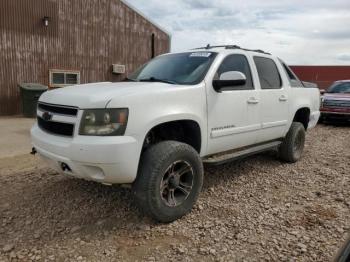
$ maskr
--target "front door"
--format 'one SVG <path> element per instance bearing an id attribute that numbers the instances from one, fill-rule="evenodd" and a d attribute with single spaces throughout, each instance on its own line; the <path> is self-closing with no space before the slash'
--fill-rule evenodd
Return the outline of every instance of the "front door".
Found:
<path id="1" fill-rule="evenodd" d="M 221 64 L 215 74 L 214 79 L 219 78 L 221 74 L 230 71 L 237 71 L 241 72 L 246 76 L 247 80 L 245 85 L 239 86 L 228 87 L 220 92 L 216 92 L 213 87 L 211 82 L 207 83 L 208 113 L 208 131 L 209 135 L 208 142 L 208 154 L 214 154 L 220 152 L 243 147 L 256 143 L 256 138 L 261 126 L 259 115 L 260 102 L 259 91 L 255 89 L 252 77 L 250 65 L 246 56 L 239 54 L 234 54 L 226 57 Z"/>

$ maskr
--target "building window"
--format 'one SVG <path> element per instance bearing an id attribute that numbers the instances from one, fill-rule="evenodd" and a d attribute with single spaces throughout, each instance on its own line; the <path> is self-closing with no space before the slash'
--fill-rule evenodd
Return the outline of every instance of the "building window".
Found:
<path id="1" fill-rule="evenodd" d="M 78 71 L 74 71 L 56 70 L 51 70 L 49 71 L 50 77 L 50 87 L 64 87 L 66 86 L 80 84 L 80 72 Z"/>

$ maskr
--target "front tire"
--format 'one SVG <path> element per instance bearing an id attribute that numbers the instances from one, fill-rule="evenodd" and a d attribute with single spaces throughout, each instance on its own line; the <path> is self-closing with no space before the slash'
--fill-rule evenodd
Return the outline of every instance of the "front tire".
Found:
<path id="1" fill-rule="evenodd" d="M 293 122 L 284 140 L 279 149 L 279 155 L 281 159 L 285 161 L 290 163 L 294 163 L 298 161 L 301 157 L 304 149 L 305 141 L 305 130 L 304 125 L 298 122 Z"/>
<path id="2" fill-rule="evenodd" d="M 141 160 L 137 179 L 134 183 L 133 188 L 136 198 L 137 204 L 141 210 L 159 222 L 168 223 L 180 218 L 190 212 L 198 197 L 203 184 L 203 164 L 197 152 L 190 146 L 186 144 L 174 141 L 164 141 L 153 146 L 143 153 Z"/>

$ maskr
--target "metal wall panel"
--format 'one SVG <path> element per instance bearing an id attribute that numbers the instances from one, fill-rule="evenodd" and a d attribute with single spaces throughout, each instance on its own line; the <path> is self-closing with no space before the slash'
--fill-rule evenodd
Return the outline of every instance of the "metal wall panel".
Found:
<path id="1" fill-rule="evenodd" d="M 168 52 L 170 48 L 170 36 L 164 32 L 119 0 L 1 0 L 0 5 L 0 115 L 18 114 L 21 110 L 20 95 L 17 84 L 23 82 L 34 82 L 49 85 L 49 69 L 79 70 L 81 74 L 81 83 L 105 81 L 119 81 L 127 75 L 112 75 L 112 64 L 122 64 L 126 65 L 127 74 L 133 71 L 152 57 L 152 34 L 155 34 L 155 55 Z M 49 16 L 49 26 L 45 27 L 42 20 L 44 16 Z"/>
<path id="2" fill-rule="evenodd" d="M 318 84 L 319 88 L 323 89 L 327 89 L 333 82 L 340 80 L 345 80 L 350 79 L 350 66 L 291 66 L 291 68 L 295 73 L 302 81 L 313 82 Z"/>

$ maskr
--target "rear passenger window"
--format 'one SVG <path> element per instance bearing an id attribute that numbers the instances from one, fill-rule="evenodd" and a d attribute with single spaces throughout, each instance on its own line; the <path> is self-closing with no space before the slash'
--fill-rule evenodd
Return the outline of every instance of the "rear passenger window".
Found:
<path id="1" fill-rule="evenodd" d="M 288 77 L 291 87 L 303 87 L 303 84 L 301 82 L 292 71 L 284 62 L 280 61 L 281 62 L 286 73 Z"/>
<path id="2" fill-rule="evenodd" d="M 275 62 L 271 59 L 263 57 L 254 57 L 254 61 L 257 68 L 261 86 L 262 89 L 279 89 L 282 87 L 282 83 L 280 75 L 277 67 Z"/>

